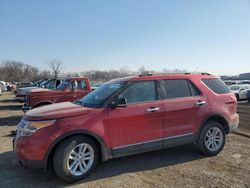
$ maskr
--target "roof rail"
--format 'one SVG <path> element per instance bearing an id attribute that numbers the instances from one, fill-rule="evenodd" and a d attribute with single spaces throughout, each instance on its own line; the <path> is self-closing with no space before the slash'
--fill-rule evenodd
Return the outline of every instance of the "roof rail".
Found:
<path id="1" fill-rule="evenodd" d="M 150 73 L 146 72 L 141 74 L 140 73 L 139 77 L 148 76 L 153 76 L 153 73 Z"/>
<path id="2" fill-rule="evenodd" d="M 201 75 L 212 75 L 209 73 L 203 72 L 205 73 L 201 73 Z"/>

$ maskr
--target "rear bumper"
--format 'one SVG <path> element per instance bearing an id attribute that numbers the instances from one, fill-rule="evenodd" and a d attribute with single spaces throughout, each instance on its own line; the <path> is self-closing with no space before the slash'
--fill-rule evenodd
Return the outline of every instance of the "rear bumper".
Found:
<path id="1" fill-rule="evenodd" d="M 231 122 L 229 124 L 230 132 L 234 131 L 236 128 L 237 130 L 237 128 L 239 124 L 239 115 L 236 113 L 233 117 Z"/>
<path id="2" fill-rule="evenodd" d="M 22 111 L 25 113 L 31 109 L 33 107 L 27 106 L 25 103 L 22 107 Z"/>

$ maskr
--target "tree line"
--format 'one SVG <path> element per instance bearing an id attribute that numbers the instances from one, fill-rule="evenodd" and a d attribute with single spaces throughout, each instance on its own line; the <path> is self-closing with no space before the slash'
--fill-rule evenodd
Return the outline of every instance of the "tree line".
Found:
<path id="1" fill-rule="evenodd" d="M 185 70 L 181 70 L 177 69 L 171 70 L 164 68 L 160 71 L 148 70 L 143 66 L 139 68 L 139 69 L 135 71 L 131 70 L 126 66 L 123 67 L 118 70 L 96 70 L 77 72 L 71 73 L 63 72 L 63 63 L 59 60 L 54 59 L 49 61 L 48 65 L 48 69 L 41 70 L 36 67 L 26 64 L 22 62 L 9 60 L 4 60 L 0 65 L 0 80 L 8 81 L 9 82 L 13 81 L 18 82 L 25 82 L 34 81 L 46 78 L 71 77 L 78 77 L 80 76 L 87 77 L 91 80 L 97 82 L 101 82 L 109 80 L 116 78 L 127 76 L 140 75 L 138 74 L 153 73 L 153 74 L 160 73 L 179 73 L 188 72 Z"/>

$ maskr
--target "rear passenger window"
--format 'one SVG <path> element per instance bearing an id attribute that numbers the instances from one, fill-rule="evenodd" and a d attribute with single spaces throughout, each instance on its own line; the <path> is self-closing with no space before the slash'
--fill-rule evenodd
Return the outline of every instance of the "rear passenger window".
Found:
<path id="1" fill-rule="evenodd" d="M 219 79 L 215 78 L 213 79 L 202 79 L 202 82 L 209 88 L 213 91 L 218 94 L 222 94 L 229 93 L 230 91 L 226 84 Z"/>
<path id="2" fill-rule="evenodd" d="M 188 97 L 192 96 L 190 89 L 189 82 L 186 80 L 164 80 L 164 84 L 166 92 L 167 98 L 168 99 L 179 98 L 184 97 Z M 194 93 L 198 93 L 199 92 L 194 90 L 196 90 L 193 85 L 193 89 L 192 87 Z"/>

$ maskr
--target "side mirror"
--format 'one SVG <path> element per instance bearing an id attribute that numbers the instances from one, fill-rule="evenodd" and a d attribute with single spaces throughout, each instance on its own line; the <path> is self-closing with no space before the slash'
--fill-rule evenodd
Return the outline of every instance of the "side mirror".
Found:
<path id="1" fill-rule="evenodd" d="M 119 98 L 111 103 L 111 107 L 113 108 L 120 107 L 127 107 L 127 99 L 122 97 Z"/>

